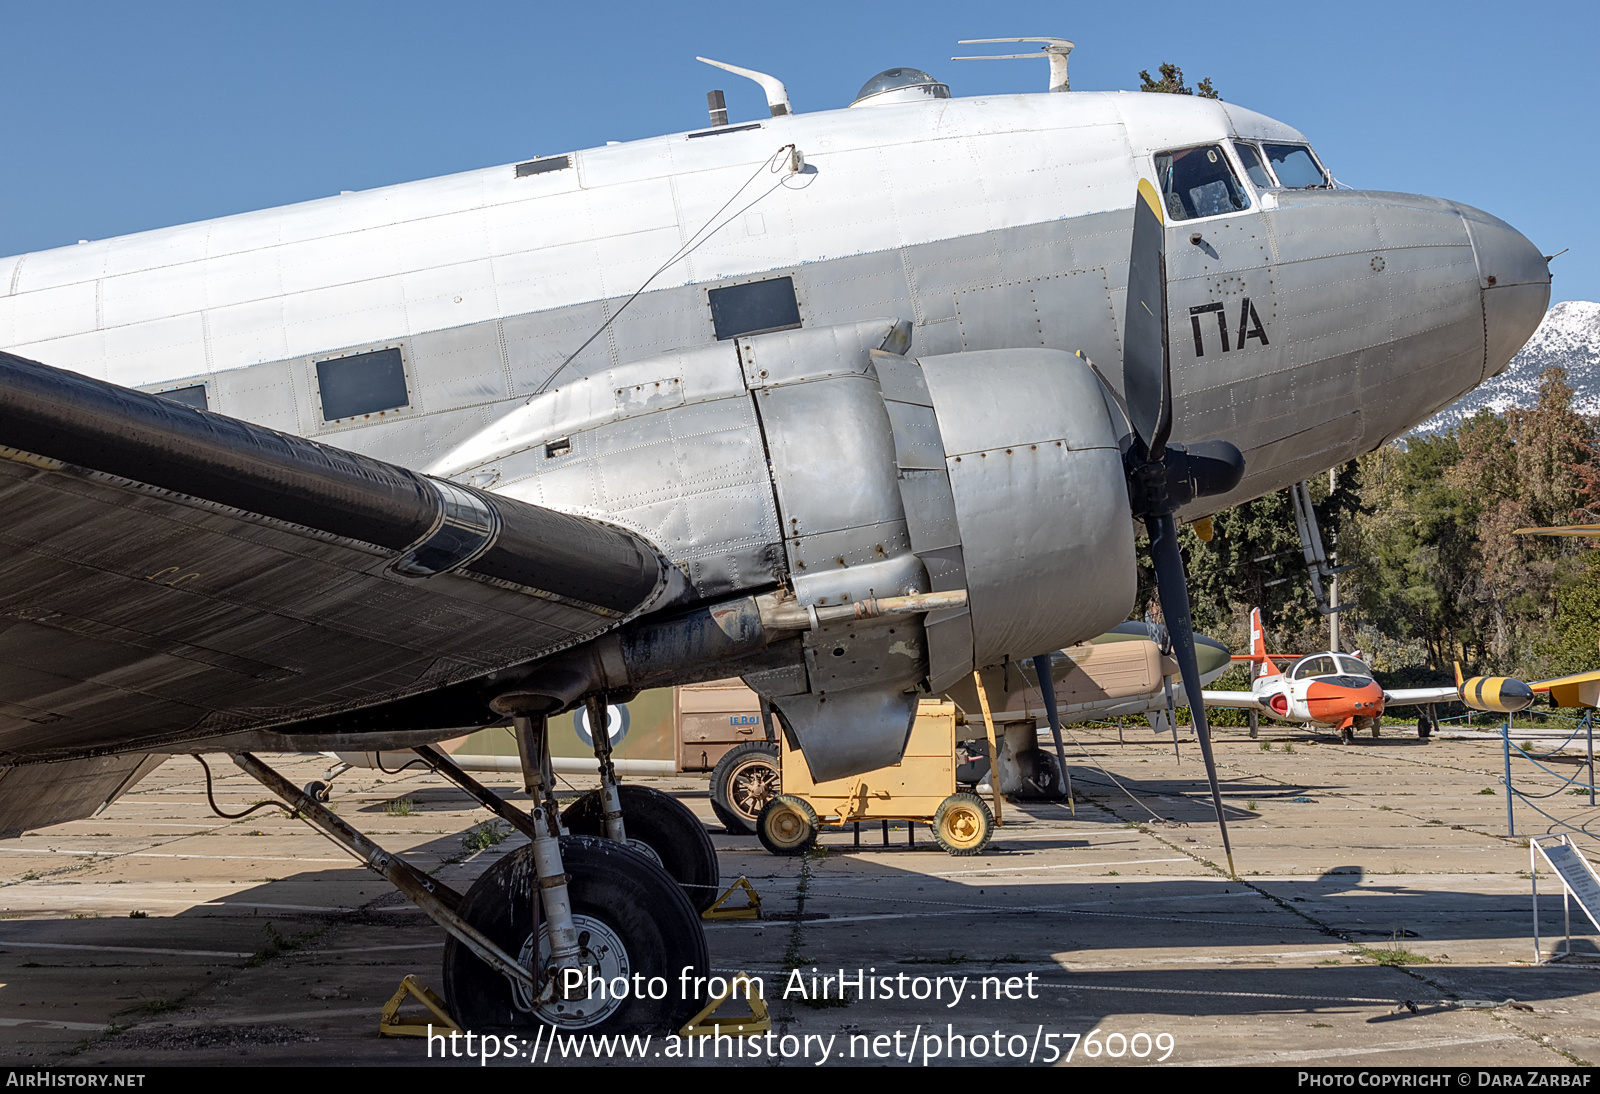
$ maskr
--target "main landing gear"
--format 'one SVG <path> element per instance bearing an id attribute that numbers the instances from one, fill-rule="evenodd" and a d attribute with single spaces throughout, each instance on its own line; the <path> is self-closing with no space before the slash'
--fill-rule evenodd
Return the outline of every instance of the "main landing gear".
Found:
<path id="1" fill-rule="evenodd" d="M 603 836 L 623 843 L 654 861 L 681 884 L 697 914 L 710 907 L 719 894 L 720 869 L 710 836 L 699 819 L 676 799 L 651 787 L 617 784 L 608 734 L 600 730 L 594 733 L 594 748 L 600 767 L 601 786 L 570 805 L 560 819 L 567 830 L 576 835 Z M 589 699 L 589 725 L 607 726 L 606 703 L 598 696 Z"/>
<path id="2" fill-rule="evenodd" d="M 247 753 L 233 758 L 310 821 L 390 880 L 447 931 L 443 976 L 446 1000 L 457 1023 L 470 1030 L 543 1026 L 600 1033 L 679 1027 L 702 1006 L 694 986 L 710 976 L 709 956 L 698 912 L 716 898 L 717 863 L 704 827 L 676 800 L 645 788 L 617 786 L 608 741 L 596 744 L 603 786 L 566 811 L 574 832 L 564 830 L 556 805 L 545 714 L 528 712 L 516 693 L 495 700 L 495 709 L 513 716 L 532 812 L 524 813 L 486 789 L 433 748 L 416 749 L 423 759 L 529 838 L 531 844 L 501 858 L 462 895 L 375 846 L 315 800 Z M 606 725 L 604 703 L 590 725 Z M 627 839 L 624 810 L 636 837 Z"/>

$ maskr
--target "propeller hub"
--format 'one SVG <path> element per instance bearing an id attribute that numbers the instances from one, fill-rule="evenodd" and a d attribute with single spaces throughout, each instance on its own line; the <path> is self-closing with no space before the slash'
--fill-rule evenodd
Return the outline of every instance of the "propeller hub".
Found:
<path id="1" fill-rule="evenodd" d="M 1136 436 L 1127 439 L 1123 457 L 1132 514 L 1137 519 L 1171 514 L 1197 498 L 1227 494 L 1242 480 L 1245 466 L 1242 452 L 1232 443 L 1221 440 L 1200 441 L 1190 445 L 1167 443 L 1159 459 L 1150 459 L 1143 443 Z"/>

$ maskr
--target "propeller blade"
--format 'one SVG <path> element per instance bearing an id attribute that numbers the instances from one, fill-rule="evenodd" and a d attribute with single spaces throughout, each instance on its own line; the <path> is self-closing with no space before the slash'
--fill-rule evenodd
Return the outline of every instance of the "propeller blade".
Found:
<path id="1" fill-rule="evenodd" d="M 1158 194 L 1149 181 L 1140 179 L 1134 210 L 1134 221 L 1127 290 L 1124 339 L 1124 388 L 1131 422 L 1151 461 L 1159 461 L 1172 427 L 1172 408 L 1168 346 L 1164 225 Z"/>
<path id="2" fill-rule="evenodd" d="M 1203 705 L 1193 701 L 1201 692 L 1203 687 L 1197 662 L 1185 572 L 1177 540 L 1177 527 L 1173 515 L 1167 513 L 1146 518 L 1160 601 L 1173 650 L 1179 665 L 1205 767 L 1228 864 L 1229 875 L 1236 877 L 1208 726 Z"/>
<path id="3" fill-rule="evenodd" d="M 1060 719 L 1051 671 L 1051 658 L 1049 654 L 1033 657 L 1033 663 L 1052 734 L 1059 767 L 1070 807 L 1075 817 L 1075 804 L 1072 800 L 1071 782 L 1064 755 Z"/>

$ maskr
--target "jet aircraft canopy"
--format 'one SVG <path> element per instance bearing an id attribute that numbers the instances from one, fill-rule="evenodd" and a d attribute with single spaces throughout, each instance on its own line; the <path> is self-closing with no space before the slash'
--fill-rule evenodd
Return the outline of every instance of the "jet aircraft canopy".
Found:
<path id="1" fill-rule="evenodd" d="M 1372 673 L 1369 667 L 1354 657 L 1326 653 L 1311 655 L 1302 659 L 1293 666 L 1289 674 L 1291 679 L 1299 680 L 1321 677 L 1356 677 L 1371 679 Z"/>

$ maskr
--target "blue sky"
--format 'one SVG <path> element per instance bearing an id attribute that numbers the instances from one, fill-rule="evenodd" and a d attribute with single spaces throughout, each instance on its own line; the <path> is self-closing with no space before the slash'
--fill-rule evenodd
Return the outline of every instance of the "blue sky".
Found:
<path id="1" fill-rule="evenodd" d="M 1372 3 L 1248 4 L 879 3 L 601 4 L 493 3 L 5 3 L 6 106 L 0 117 L 0 255 L 59 245 L 703 125 L 707 89 L 725 88 L 733 119 L 762 116 L 765 106 L 755 85 L 697 64 L 696 53 L 771 72 L 786 81 L 797 111 L 843 107 L 871 74 L 896 64 L 926 68 L 963 96 L 1044 89 L 1044 62 L 950 62 L 958 39 L 1048 33 L 1072 39 L 1072 84 L 1080 91 L 1137 87 L 1137 71 L 1175 61 L 1193 84 L 1210 75 L 1224 97 L 1302 128 L 1338 177 L 1350 185 L 1439 195 L 1477 205 L 1513 223 L 1548 253 L 1572 248 L 1554 263 L 1554 299 L 1600 299 L 1600 233 L 1593 194 L 1600 169 L 1589 53 L 1600 27 L 1600 4 Z"/>

